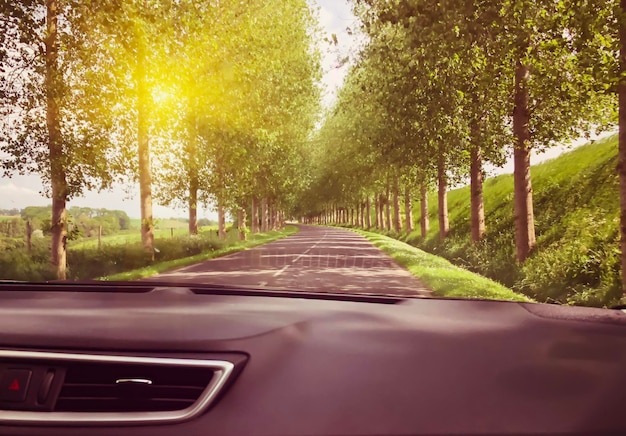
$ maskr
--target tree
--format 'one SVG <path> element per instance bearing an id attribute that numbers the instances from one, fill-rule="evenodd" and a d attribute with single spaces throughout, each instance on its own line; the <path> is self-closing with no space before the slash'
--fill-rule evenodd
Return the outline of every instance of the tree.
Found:
<path id="1" fill-rule="evenodd" d="M 14 172 L 39 174 L 48 184 L 46 191 L 52 198 L 52 233 L 51 264 L 58 279 L 66 278 L 67 201 L 87 189 L 108 187 L 112 182 L 113 176 L 121 171 L 121 162 L 111 139 L 111 124 L 102 95 L 94 91 L 105 84 L 92 81 L 90 75 L 102 64 L 94 51 L 97 41 L 81 31 L 91 23 L 90 6 L 74 0 L 18 1 L 2 2 L 3 18 L 0 22 L 0 59 L 2 67 L 0 78 L 0 104 L 3 123 L 0 133 L 1 166 L 8 177 Z M 84 65 L 96 65 L 89 70 Z"/>

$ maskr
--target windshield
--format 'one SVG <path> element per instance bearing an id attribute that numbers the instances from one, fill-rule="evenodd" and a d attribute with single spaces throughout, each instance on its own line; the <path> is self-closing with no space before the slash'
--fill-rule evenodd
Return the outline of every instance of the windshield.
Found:
<path id="1" fill-rule="evenodd" d="M 329 293 L 491 299 L 608 307 L 620 304 L 626 277 L 626 148 L 626 84 L 622 75 L 626 62 L 620 55 L 626 28 L 619 2 L 427 0 L 219 0 L 138 1 L 12 0 L 0 2 L 0 279 L 33 282 L 57 280 L 153 281 Z"/>

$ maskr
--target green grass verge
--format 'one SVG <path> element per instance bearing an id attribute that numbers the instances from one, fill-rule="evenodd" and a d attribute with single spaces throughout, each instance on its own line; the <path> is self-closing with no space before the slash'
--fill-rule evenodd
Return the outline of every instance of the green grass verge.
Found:
<path id="1" fill-rule="evenodd" d="M 459 298 L 486 299 L 528 302 L 533 302 L 533 300 L 489 279 L 456 266 L 442 258 L 425 252 L 405 243 L 386 236 L 357 229 L 351 229 L 365 237 L 376 246 L 382 250 L 407 269 L 433 291 L 437 296 Z"/>
<path id="2" fill-rule="evenodd" d="M 170 270 L 183 267 L 211 259 L 227 255 L 270 242 L 292 235 L 298 232 L 297 226 L 286 226 L 285 230 L 274 231 L 266 233 L 253 234 L 249 234 L 248 240 L 235 242 L 228 246 L 217 250 L 211 251 L 188 257 L 163 262 L 154 264 L 147 267 L 99 278 L 98 280 L 115 281 L 122 281 L 135 280 L 148 277 Z"/>

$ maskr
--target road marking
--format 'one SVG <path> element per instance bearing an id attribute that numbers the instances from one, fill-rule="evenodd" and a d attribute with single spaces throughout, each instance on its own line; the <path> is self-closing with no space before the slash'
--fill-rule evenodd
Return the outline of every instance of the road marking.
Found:
<path id="1" fill-rule="evenodd" d="M 281 269 L 275 273 L 274 272 L 273 277 L 277 277 L 287 270 L 288 268 L 300 259 L 307 254 L 313 249 L 319 245 L 325 238 L 326 238 L 327 234 L 326 232 L 323 237 L 301 254 L 291 261 L 291 263 L 285 266 Z"/>
<path id="2" fill-rule="evenodd" d="M 274 276 L 272 277 L 276 277 L 283 273 L 290 265 L 287 265 L 285 266 L 281 269 L 272 275 Z"/>

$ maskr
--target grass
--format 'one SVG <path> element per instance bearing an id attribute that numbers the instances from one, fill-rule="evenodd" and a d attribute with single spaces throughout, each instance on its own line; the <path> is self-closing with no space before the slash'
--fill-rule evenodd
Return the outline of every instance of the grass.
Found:
<path id="1" fill-rule="evenodd" d="M 238 241 L 226 247 L 188 257 L 157 263 L 146 267 L 133 270 L 99 278 L 99 280 L 120 281 L 135 280 L 148 277 L 170 270 L 190 265 L 237 252 L 280 239 L 297 233 L 298 228 L 294 226 L 286 226 L 285 230 L 274 231 L 266 233 L 250 234 L 247 241 Z"/>
<path id="2" fill-rule="evenodd" d="M 440 240 L 438 234 L 436 192 L 429 199 L 429 216 L 432 226 L 426 238 L 422 239 L 418 230 L 408 235 L 394 235 L 405 242 L 429 252 L 444 257 L 453 263 L 493 279 L 538 301 L 604 307 L 617 303 L 621 295 L 619 251 L 619 187 L 616 169 L 617 159 L 617 135 L 588 144 L 531 168 L 537 244 L 528 260 L 522 266 L 515 261 L 513 205 L 513 176 L 509 174 L 486 179 L 484 186 L 485 213 L 487 234 L 484 240 L 477 244 L 470 242 L 470 197 L 469 186 L 453 190 L 448 193 L 451 232 L 448 238 Z M 420 219 L 419 204 L 414 205 L 414 218 L 417 224 Z"/>
<path id="3" fill-rule="evenodd" d="M 354 229 L 379 248 L 388 254 L 431 289 L 437 296 L 444 297 L 503 300 L 512 301 L 532 302 L 533 300 L 489 279 L 456 266 L 442 258 L 425 252 L 405 243 L 380 234 Z"/>

